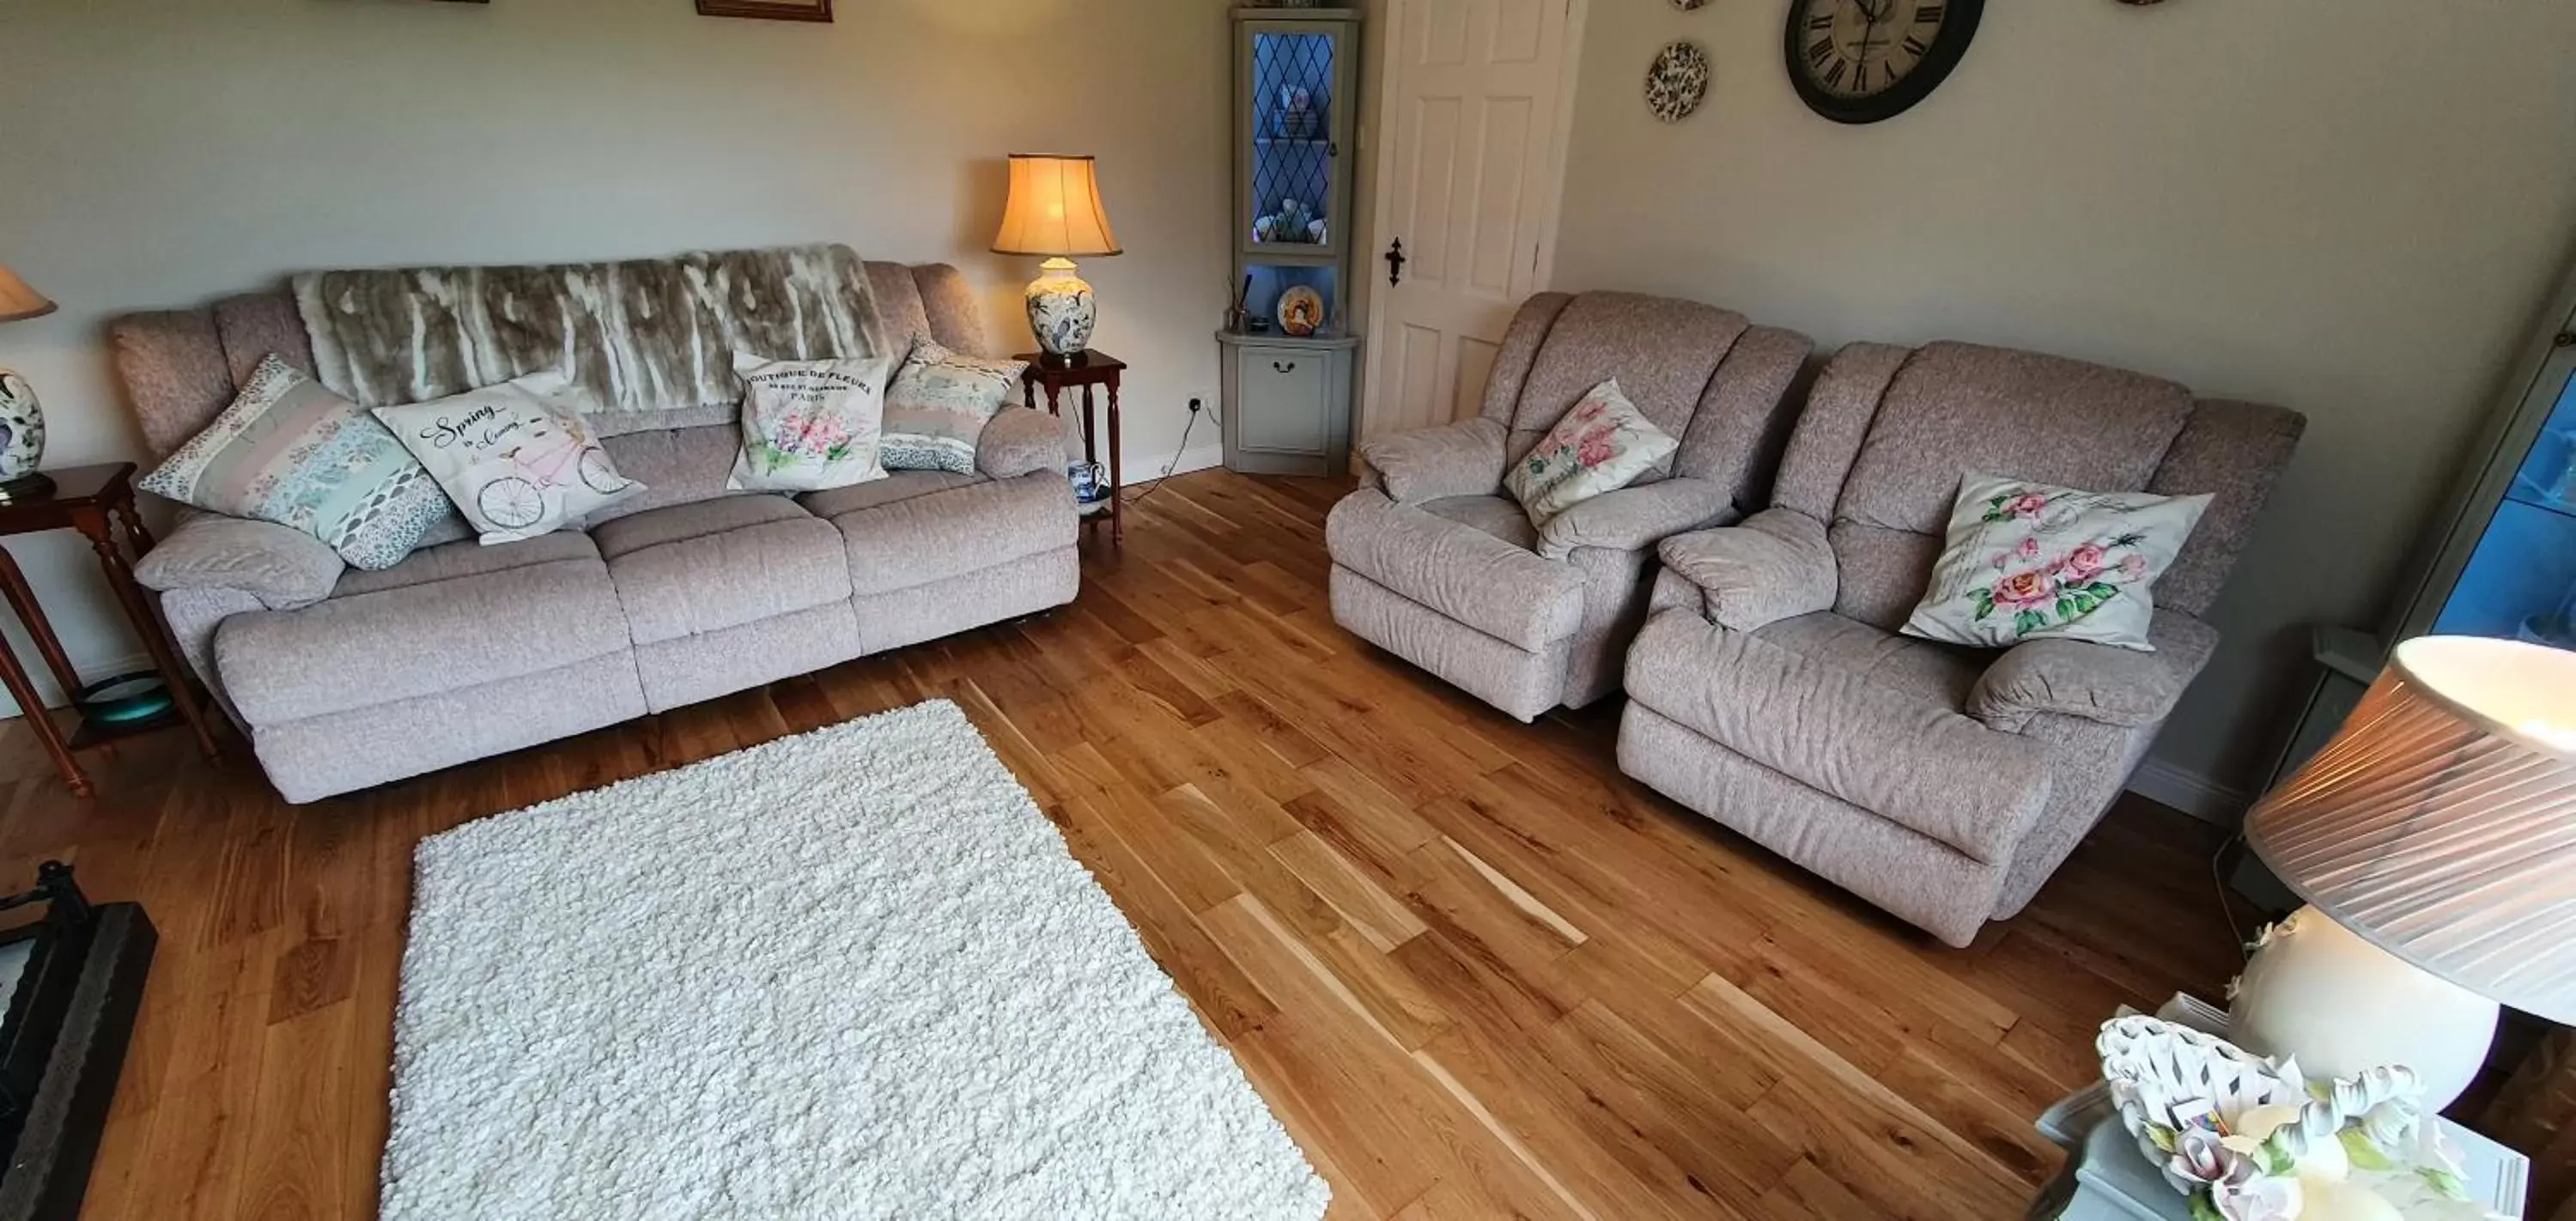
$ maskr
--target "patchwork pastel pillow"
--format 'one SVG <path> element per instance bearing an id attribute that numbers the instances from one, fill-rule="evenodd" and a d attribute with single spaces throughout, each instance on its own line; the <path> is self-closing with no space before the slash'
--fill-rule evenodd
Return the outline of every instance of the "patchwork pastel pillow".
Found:
<path id="1" fill-rule="evenodd" d="M 976 471 L 977 442 L 984 427 L 999 410 L 1025 367 L 1024 362 L 985 360 L 963 356 L 931 340 L 921 339 L 887 387 L 880 455 L 886 469 L 937 470 L 970 475 Z"/>
<path id="2" fill-rule="evenodd" d="M 1513 465 L 1503 481 L 1535 525 L 1544 526 L 1548 520 L 1579 503 L 1630 484 L 1678 449 L 1680 442 L 1653 424 L 1625 395 L 1613 377 L 1590 390 L 1526 456 Z"/>
<path id="3" fill-rule="evenodd" d="M 211 423 L 139 482 L 139 488 L 200 509 L 287 526 L 320 538 L 354 567 L 371 570 L 392 567 L 419 545 L 424 535 L 451 513 L 447 499 L 429 473 L 379 421 L 272 354 L 262 359 L 234 401 Z"/>
<path id="4" fill-rule="evenodd" d="M 597 399 L 560 371 L 545 371 L 431 402 L 375 409 L 374 413 L 428 471 L 488 545 L 516 541 L 579 525 L 591 513 L 643 490 L 643 485 L 620 475 L 582 415 Z"/>
<path id="5" fill-rule="evenodd" d="M 2140 651 L 2154 651 L 2146 638 L 2153 610 L 2149 588 L 2171 565 L 2213 497 L 2206 495 L 2170 497 L 2136 493 L 2096 493 L 1972 473 L 1964 478 L 1927 595 L 1901 630 L 1907 635 L 1967 645 L 2006 646 L 2031 638 L 2073 639 Z"/>
<path id="6" fill-rule="evenodd" d="M 883 358 L 773 361 L 737 352 L 734 367 L 745 388 L 740 419 L 743 444 L 726 487 L 732 490 L 818 491 L 887 478 L 879 457 L 886 382 L 896 362 Z"/>

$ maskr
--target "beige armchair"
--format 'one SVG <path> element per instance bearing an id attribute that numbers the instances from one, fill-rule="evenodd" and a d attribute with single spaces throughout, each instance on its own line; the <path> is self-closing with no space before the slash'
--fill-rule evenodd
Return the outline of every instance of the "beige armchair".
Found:
<path id="1" fill-rule="evenodd" d="M 2015 915 L 2109 807 L 2218 638 L 2202 620 L 2303 428 L 2303 417 L 2274 407 L 2196 399 L 2184 387 L 2146 376 L 2043 355 L 1942 342 L 1918 350 L 1859 343 L 1839 351 L 1816 383 L 1782 463 L 1772 506 L 1736 526 L 1666 539 L 1648 621 L 1629 652 L 1618 754 L 1622 771 L 1954 945 L 1966 945 L 1986 921 Z M 1896 634 L 1927 586 L 1962 474 L 1971 470 L 2097 491 L 2216 495 L 2183 551 L 2152 590 L 2151 654 L 2065 640 L 2028 641 L 2003 651 L 1955 647 Z"/>
<path id="2" fill-rule="evenodd" d="M 1334 507 L 1327 523 L 1331 607 L 1342 626 L 1525 721 L 1561 704 L 1580 707 L 1618 688 L 1621 658 L 1643 617 L 1655 546 L 1671 534 L 1731 522 L 1756 500 L 1787 430 L 1786 395 L 1812 344 L 1794 332 L 1751 326 L 1742 315 L 1687 301 L 1604 292 L 1535 295 L 1517 312 L 1491 365 L 1480 416 L 1447 425 L 1379 438 L 1359 447 L 1367 468 L 1361 487 Z M 1678 453 L 1636 484 L 1575 506 L 1536 529 L 1502 486 L 1505 473 L 1589 390 L 1611 376 L 1656 425 L 1682 441 Z"/>

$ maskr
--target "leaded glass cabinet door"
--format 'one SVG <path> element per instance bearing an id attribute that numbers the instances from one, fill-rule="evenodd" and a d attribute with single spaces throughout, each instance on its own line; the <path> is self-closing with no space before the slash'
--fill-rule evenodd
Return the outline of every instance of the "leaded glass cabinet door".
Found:
<path id="1" fill-rule="evenodd" d="M 1351 139 L 1357 109 L 1355 23 L 1323 15 L 1334 10 L 1309 10 L 1316 18 L 1244 20 L 1238 23 L 1236 78 L 1236 240 L 1247 261 L 1286 264 L 1337 262 L 1351 239 L 1351 174 L 1358 161 Z"/>

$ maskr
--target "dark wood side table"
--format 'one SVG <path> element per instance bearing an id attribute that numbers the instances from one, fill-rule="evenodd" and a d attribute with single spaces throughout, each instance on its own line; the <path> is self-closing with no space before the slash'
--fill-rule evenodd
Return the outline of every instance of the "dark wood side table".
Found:
<path id="1" fill-rule="evenodd" d="M 1039 389 L 1044 389 L 1046 410 L 1061 418 L 1060 397 L 1066 389 L 1080 389 L 1081 427 L 1086 462 L 1099 462 L 1094 423 L 1094 386 L 1106 389 L 1108 470 L 1106 508 L 1086 514 L 1085 524 L 1104 516 L 1109 520 L 1112 546 L 1123 546 L 1123 520 L 1120 490 L 1123 484 L 1120 451 L 1120 376 L 1125 363 L 1100 351 L 1087 349 L 1064 364 L 1048 365 L 1040 353 L 1017 354 L 1014 359 L 1026 362 L 1022 376 L 1024 395 L 1031 406 L 1036 406 Z"/>
<path id="2" fill-rule="evenodd" d="M 111 588 L 169 690 L 177 716 L 189 725 L 207 759 L 219 759 L 219 752 L 188 675 L 159 616 L 132 574 L 131 562 L 154 544 L 136 509 L 130 462 L 51 470 L 52 492 L 18 497 L 0 505 L 0 536 L 71 528 L 86 537 L 98 555 Z M 170 722 L 166 715 L 114 726 L 85 720 L 71 740 L 65 740 L 19 661 L 5 645 L 0 645 L 0 678 L 52 756 L 67 786 L 76 796 L 89 797 L 93 786 L 74 758 L 74 750 L 158 728 Z M 54 677 L 66 692 L 77 696 L 83 686 L 24 576 L 5 548 L 0 548 L 0 593 L 21 622 Z"/>

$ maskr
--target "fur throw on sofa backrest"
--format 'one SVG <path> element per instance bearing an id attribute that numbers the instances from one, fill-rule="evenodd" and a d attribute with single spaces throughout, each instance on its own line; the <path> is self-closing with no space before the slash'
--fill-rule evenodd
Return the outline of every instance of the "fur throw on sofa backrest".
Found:
<path id="1" fill-rule="evenodd" d="M 567 369 L 607 406 L 588 418 L 601 435 L 728 422 L 741 396 L 731 361 L 736 350 L 776 359 L 900 356 L 859 258 L 843 245 L 819 245 L 766 250 L 691 253 L 670 258 L 574 265 L 325 271 L 294 276 L 290 286 L 310 338 L 317 376 L 326 386 L 366 407 L 428 401 L 546 369 Z"/>

